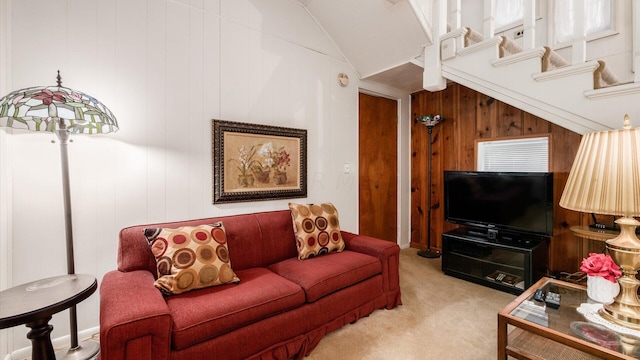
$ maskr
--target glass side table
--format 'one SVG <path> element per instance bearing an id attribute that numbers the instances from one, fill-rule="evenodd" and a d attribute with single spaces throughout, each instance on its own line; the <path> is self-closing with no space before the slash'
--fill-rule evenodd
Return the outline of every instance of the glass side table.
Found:
<path id="1" fill-rule="evenodd" d="M 576 309 L 583 303 L 594 303 L 587 296 L 586 287 L 548 278 L 542 278 L 498 313 L 498 359 L 507 359 L 508 356 L 520 359 L 636 359 L 640 358 L 640 338 L 622 334 L 588 321 Z M 561 294 L 560 308 L 556 309 L 545 306 L 543 302 L 533 300 L 534 291 L 540 288 Z"/>

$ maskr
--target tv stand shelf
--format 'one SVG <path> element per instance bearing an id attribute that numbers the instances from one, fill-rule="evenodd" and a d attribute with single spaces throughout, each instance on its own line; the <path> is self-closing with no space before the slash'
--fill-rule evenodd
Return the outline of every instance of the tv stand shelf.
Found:
<path id="1" fill-rule="evenodd" d="M 442 256 L 442 269 L 445 274 L 518 295 L 546 274 L 548 261 L 548 241 L 523 237 L 500 237 L 493 239 L 483 236 L 481 230 L 462 227 L 442 234 L 443 249 Z"/>

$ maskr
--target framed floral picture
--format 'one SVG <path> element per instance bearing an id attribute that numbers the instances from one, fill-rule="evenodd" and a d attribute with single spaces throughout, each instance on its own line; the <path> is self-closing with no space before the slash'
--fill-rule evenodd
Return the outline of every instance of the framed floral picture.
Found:
<path id="1" fill-rule="evenodd" d="M 213 119 L 212 125 L 213 179 L 213 204 L 222 203 L 307 197 L 307 130 L 246 123 L 235 122 Z"/>

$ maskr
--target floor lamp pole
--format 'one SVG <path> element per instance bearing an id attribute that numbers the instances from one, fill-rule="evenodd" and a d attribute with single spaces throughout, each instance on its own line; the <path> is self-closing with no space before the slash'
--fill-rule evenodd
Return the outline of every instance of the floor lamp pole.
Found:
<path id="1" fill-rule="evenodd" d="M 69 142 L 70 133 L 66 128 L 55 131 L 60 143 L 63 195 L 65 226 L 66 246 L 67 268 L 67 273 L 70 275 L 75 274 L 73 239 L 69 174 L 68 157 L 67 146 Z M 77 317 L 76 306 L 69 307 L 70 323 L 70 347 L 61 359 L 88 359 L 97 354 L 99 350 L 99 346 L 97 342 L 85 342 L 84 346 L 80 346 L 78 340 Z"/>
<path id="2" fill-rule="evenodd" d="M 440 115 L 429 115 L 427 116 L 421 116 L 415 119 L 426 126 L 428 130 L 428 174 L 427 197 L 427 249 L 418 251 L 419 256 L 427 258 L 437 258 L 441 256 L 439 252 L 431 250 L 431 218 L 432 206 L 431 202 L 432 184 L 432 130 L 436 125 L 445 119 Z"/>
<path id="3" fill-rule="evenodd" d="M 428 131 L 428 180 L 427 191 L 428 191 L 427 202 L 427 249 L 418 251 L 418 255 L 422 257 L 429 258 L 437 258 L 441 255 L 439 253 L 431 250 L 431 207 L 432 209 L 431 200 L 432 184 L 431 180 L 432 176 L 432 131 L 435 124 L 433 125 L 427 125 Z"/>

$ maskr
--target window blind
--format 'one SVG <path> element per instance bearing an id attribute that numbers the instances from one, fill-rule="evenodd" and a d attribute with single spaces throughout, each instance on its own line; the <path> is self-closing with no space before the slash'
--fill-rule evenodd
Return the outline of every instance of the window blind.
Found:
<path id="1" fill-rule="evenodd" d="M 549 137 L 538 137 L 533 138 L 514 139 L 478 142 L 478 152 L 477 165 L 478 171 L 511 172 L 549 172 Z"/>

